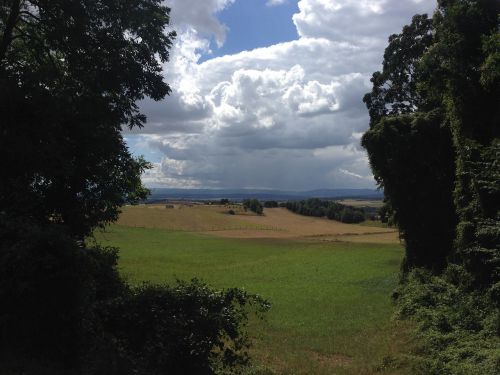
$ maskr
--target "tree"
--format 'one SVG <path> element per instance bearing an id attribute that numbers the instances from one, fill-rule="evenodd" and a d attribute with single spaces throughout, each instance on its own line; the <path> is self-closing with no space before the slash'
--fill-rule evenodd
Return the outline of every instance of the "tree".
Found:
<path id="1" fill-rule="evenodd" d="M 149 164 L 142 159 L 134 159 L 129 152 L 120 133 L 123 126 L 142 126 L 145 120 L 136 103 L 146 95 L 158 101 L 170 92 L 169 86 L 163 81 L 161 63 L 167 61 L 175 33 L 168 31 L 169 9 L 156 0 L 97 1 L 93 0 L 5 0 L 0 3 L 0 149 L 0 293 L 2 300 L 0 311 L 0 342 L 2 354 L 28 367 L 34 362 L 31 372 L 40 374 L 45 366 L 48 372 L 72 373 L 104 335 L 98 316 L 101 306 L 120 295 L 126 286 L 116 272 L 116 256 L 107 257 L 103 249 L 86 247 L 82 240 L 97 227 L 101 227 L 117 218 L 120 206 L 126 202 L 135 202 L 145 197 L 147 190 L 141 185 L 140 174 Z"/>
<path id="2" fill-rule="evenodd" d="M 163 80 L 162 63 L 167 62 L 175 33 L 168 29 L 170 9 L 159 0 L 0 0 L 0 300 L 0 366 L 3 373 L 52 374 L 146 374 L 150 375 L 164 373 L 181 374 L 202 369 L 201 373 L 212 374 L 214 364 L 231 365 L 245 360 L 246 337 L 241 330 L 246 317 L 245 307 L 251 303 L 266 308 L 264 301 L 236 290 L 218 293 L 196 282 L 169 287 L 159 286 L 130 287 L 120 276 L 117 269 L 118 251 L 86 243 L 84 238 L 117 218 L 121 204 L 136 202 L 146 197 L 148 191 L 141 185 L 140 174 L 149 165 L 143 158 L 132 158 L 121 135 L 122 127 L 141 127 L 146 120 L 136 103 L 145 97 L 160 100 L 171 91 Z M 170 334 L 157 339 L 158 331 Z"/>
<path id="3" fill-rule="evenodd" d="M 446 120 L 451 130 L 456 162 L 456 178 L 454 198 L 459 218 L 455 251 L 453 255 L 453 261 L 462 263 L 472 275 L 478 288 L 488 288 L 492 286 L 500 291 L 500 110 L 498 104 L 500 97 L 500 25 L 498 16 L 500 12 L 500 2 L 492 0 L 473 1 L 457 0 L 441 0 L 434 18 L 436 33 L 436 41 L 423 60 L 424 67 L 429 72 L 426 84 L 427 90 L 436 92 L 442 97 Z"/>
<path id="4" fill-rule="evenodd" d="M 442 0 L 431 23 L 425 16 L 415 16 L 411 25 L 404 28 L 402 34 L 390 37 L 384 58 L 384 70 L 373 75 L 373 90 L 363 98 L 370 112 L 370 129 L 363 137 L 362 144 L 367 149 L 374 174 L 380 186 L 384 188 L 387 202 L 406 242 L 406 268 L 421 266 L 438 271 L 442 270 L 448 260 L 464 263 L 477 278 L 478 283 L 488 285 L 498 280 L 498 244 L 500 237 L 498 229 L 499 175 L 498 166 L 499 112 L 497 103 L 499 96 L 499 61 L 498 2 L 490 0 L 476 1 Z"/>
<path id="5" fill-rule="evenodd" d="M 500 4 L 497 0 L 439 0 L 430 27 L 431 38 L 415 59 L 412 79 L 417 97 L 416 106 L 408 111 L 407 101 L 401 110 L 392 111 L 393 100 L 386 94 L 393 85 L 393 80 L 385 81 L 385 71 L 374 75 L 374 89 L 365 99 L 371 114 L 370 130 L 363 136 L 363 144 L 367 148 L 374 173 L 380 185 L 384 187 L 388 206 L 406 241 L 406 274 L 394 296 L 398 299 L 399 312 L 403 317 L 409 316 L 418 323 L 419 336 L 424 342 L 419 350 L 425 357 L 421 367 L 422 373 L 457 374 L 466 373 L 499 374 L 498 356 L 500 292 L 500 125 L 500 26 L 499 22 Z M 395 54 L 411 53 L 412 48 L 406 47 Z M 415 44 L 422 42 L 421 33 L 416 33 Z M 399 90 L 404 86 L 398 85 L 394 89 Z"/>
<path id="6" fill-rule="evenodd" d="M 258 213 L 256 214 L 261 215 L 263 212 L 263 207 L 259 200 L 255 199 L 247 199 L 243 201 L 243 207 L 246 209 L 244 210 L 248 209 L 253 212 Z"/>
<path id="7" fill-rule="evenodd" d="M 434 42 L 432 21 L 425 15 L 415 15 L 410 26 L 405 26 L 401 34 L 391 36 L 384 56 L 383 71 L 374 73 L 372 79 L 373 87 L 372 92 L 365 95 L 364 100 L 370 112 L 370 128 L 362 137 L 362 145 L 367 149 L 371 167 L 377 182 L 384 190 L 387 207 L 391 209 L 391 216 L 398 226 L 405 241 L 406 255 L 403 270 L 407 271 L 413 267 L 426 267 L 439 272 L 445 267 L 448 255 L 452 253 L 456 221 L 452 192 L 454 185 L 454 155 L 450 130 L 443 122 L 443 107 L 438 98 L 422 88 L 422 81 L 427 72 L 422 67 L 422 58 Z"/>
<path id="8" fill-rule="evenodd" d="M 493 249 L 499 241 L 497 218 L 499 196 L 498 185 L 497 147 L 499 115 L 496 103 L 499 97 L 498 86 L 498 2 L 488 1 L 441 1 L 432 21 L 425 16 L 417 15 L 401 34 L 391 36 L 384 56 L 383 71 L 373 73 L 373 90 L 363 98 L 370 112 L 370 129 L 363 137 L 362 144 L 367 149 L 375 179 L 384 190 L 387 202 L 406 242 L 406 269 L 421 266 L 440 271 L 447 264 L 447 257 L 457 262 L 460 257 L 476 275 L 486 283 L 492 282 L 497 256 Z M 455 242 L 455 231 L 459 234 Z"/>
<path id="9" fill-rule="evenodd" d="M 120 133 L 122 126 L 141 127 L 146 117 L 138 111 L 137 101 L 148 96 L 158 101 L 171 91 L 163 80 L 161 63 L 167 61 L 175 33 L 168 31 L 169 9 L 158 0 L 139 0 L 111 1 L 79 0 L 51 1 L 11 0 L 3 2 L 0 11 L 0 113 L 0 125 L 0 205 L 3 215 L 24 216 L 41 223 L 55 222 L 66 225 L 74 235 L 81 238 L 97 227 L 116 220 L 120 206 L 126 202 L 135 202 L 145 197 L 146 191 L 141 184 L 139 176 L 148 165 L 143 159 L 134 159 L 127 149 Z"/>

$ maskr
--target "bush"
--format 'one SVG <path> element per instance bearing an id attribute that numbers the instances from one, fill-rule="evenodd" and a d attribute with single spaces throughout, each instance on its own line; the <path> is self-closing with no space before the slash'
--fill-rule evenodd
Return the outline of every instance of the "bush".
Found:
<path id="1" fill-rule="evenodd" d="M 116 337 L 120 347 L 119 352 L 125 354 L 124 359 L 134 364 L 134 370 L 128 373 L 149 375 L 164 374 L 214 374 L 216 369 L 234 369 L 248 364 L 248 355 L 246 351 L 249 341 L 244 332 L 250 305 L 254 307 L 257 313 L 262 313 L 269 308 L 269 304 L 258 296 L 249 294 L 238 289 L 230 289 L 223 291 L 215 291 L 195 279 L 189 283 L 179 282 L 174 286 L 145 284 L 139 287 L 130 289 L 128 294 L 111 305 L 107 312 L 104 325 Z"/>
<path id="2" fill-rule="evenodd" d="M 236 214 L 234 210 L 233 211 L 232 209 L 228 211 L 228 214 L 231 215 L 235 215 Z"/>

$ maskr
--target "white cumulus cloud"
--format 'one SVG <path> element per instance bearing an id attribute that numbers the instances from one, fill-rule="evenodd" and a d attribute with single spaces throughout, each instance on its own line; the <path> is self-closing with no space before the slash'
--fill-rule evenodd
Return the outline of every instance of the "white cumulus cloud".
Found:
<path id="1" fill-rule="evenodd" d="M 384 47 L 390 34 L 399 32 L 415 13 L 431 12 L 436 4 L 429 0 L 299 0 L 299 12 L 292 17 L 300 38 L 295 40 L 200 62 L 200 57 L 210 52 L 210 40 L 215 39 L 221 46 L 229 29 L 217 20 L 217 13 L 239 0 L 170 0 L 166 3 L 172 7 L 172 20 L 179 34 L 170 62 L 165 66 L 165 78 L 173 90 L 172 95 L 161 102 L 143 101 L 141 107 L 148 117 L 148 124 L 140 132 L 151 149 L 162 154 L 162 161 L 144 176 L 146 184 L 176 187 L 258 187 L 288 189 L 374 187 L 365 152 L 359 145 L 360 135 L 368 128 L 368 117 L 362 101 L 363 94 L 370 90 L 369 79 L 373 71 L 380 69 Z M 273 6 L 284 1 L 268 1 Z"/>

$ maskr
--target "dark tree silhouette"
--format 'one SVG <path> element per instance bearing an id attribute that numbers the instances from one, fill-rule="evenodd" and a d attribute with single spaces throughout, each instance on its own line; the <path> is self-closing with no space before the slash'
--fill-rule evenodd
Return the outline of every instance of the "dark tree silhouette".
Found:
<path id="1" fill-rule="evenodd" d="M 169 10 L 159 0 L 85 1 L 76 0 L 20 1 L 3 1 L 0 7 L 0 121 L 0 206 L 3 215 L 26 216 L 38 222 L 56 222 L 66 225 L 75 236 L 81 237 L 90 233 L 92 229 L 116 219 L 119 207 L 126 202 L 134 202 L 145 197 L 146 191 L 142 186 L 138 176 L 148 165 L 143 159 L 134 159 L 127 149 L 120 133 L 122 126 L 142 126 L 146 117 L 139 112 L 136 102 L 146 96 L 159 100 L 169 93 L 169 87 L 163 80 L 161 63 L 168 60 L 170 47 L 175 34 L 167 29 L 169 21 Z"/>

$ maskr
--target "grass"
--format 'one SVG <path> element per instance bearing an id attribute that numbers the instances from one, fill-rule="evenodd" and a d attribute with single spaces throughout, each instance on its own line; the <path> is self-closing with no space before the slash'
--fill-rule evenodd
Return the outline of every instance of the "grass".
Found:
<path id="1" fill-rule="evenodd" d="M 171 231 L 156 228 L 136 228 L 114 225 L 107 233 L 97 234 L 98 241 L 121 248 L 120 271 L 133 283 L 148 281 L 159 283 L 196 277 L 217 288 L 239 287 L 261 295 L 273 303 L 265 321 L 251 321 L 250 330 L 254 344 L 252 354 L 256 362 L 283 374 L 372 374 L 384 360 L 401 350 L 398 346 L 405 345 L 406 336 L 404 327 L 398 327 L 390 320 L 393 310 L 389 297 L 391 291 L 396 285 L 398 268 L 403 254 L 401 246 L 392 244 L 330 243 L 295 241 L 288 239 L 229 239 L 194 233 Z"/>

